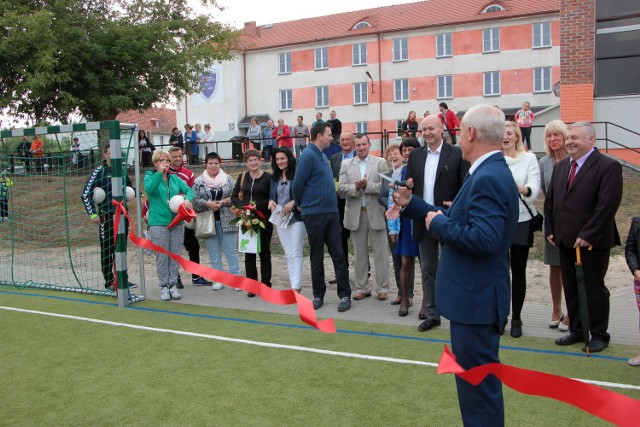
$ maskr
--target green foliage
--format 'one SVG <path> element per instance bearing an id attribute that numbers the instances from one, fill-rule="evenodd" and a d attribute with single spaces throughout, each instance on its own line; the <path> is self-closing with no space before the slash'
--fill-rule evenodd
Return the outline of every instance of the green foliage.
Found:
<path id="1" fill-rule="evenodd" d="M 42 0 L 38 1 L 8 0 L 0 3 L 0 80 L 0 105 L 7 105 L 12 113 L 67 121 L 70 114 L 81 114 L 93 121 L 113 119 L 120 112 L 131 109 L 143 110 L 150 107 L 155 102 L 166 102 L 194 91 L 198 86 L 200 74 L 216 61 L 230 59 L 238 44 L 239 32 L 225 24 L 213 21 L 207 14 L 197 15 L 186 0 Z M 214 0 L 198 0 L 201 6 L 217 7 Z"/>

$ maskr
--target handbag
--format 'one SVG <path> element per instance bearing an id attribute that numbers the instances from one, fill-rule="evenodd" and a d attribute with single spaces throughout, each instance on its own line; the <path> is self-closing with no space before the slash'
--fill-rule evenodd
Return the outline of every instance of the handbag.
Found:
<path id="1" fill-rule="evenodd" d="M 241 175 L 238 197 L 243 204 L 243 193 L 242 189 L 245 177 L 248 172 L 246 172 Z M 233 215 L 237 215 L 241 208 L 234 206 L 230 206 L 230 211 Z"/>
<path id="2" fill-rule="evenodd" d="M 208 209 L 205 210 L 205 211 L 198 213 L 195 222 L 195 234 L 197 238 L 205 239 L 216 235 L 215 221 L 214 212 Z"/>
<path id="3" fill-rule="evenodd" d="M 519 197 L 527 209 L 531 217 L 531 227 L 534 232 L 539 231 L 537 232 L 541 232 L 543 228 L 544 218 L 540 213 L 538 213 L 534 216 L 531 210 L 527 204 L 525 203 L 520 194 L 519 193 Z"/>

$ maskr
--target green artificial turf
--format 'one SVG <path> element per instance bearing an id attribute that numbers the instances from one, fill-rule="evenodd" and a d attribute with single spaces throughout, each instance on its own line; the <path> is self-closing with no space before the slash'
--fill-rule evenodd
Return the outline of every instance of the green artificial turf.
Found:
<path id="1" fill-rule="evenodd" d="M 453 375 L 436 375 L 436 368 L 264 347 L 106 325 L 0 310 L 0 424 L 16 426 L 50 425 L 221 426 L 448 426 L 461 424 Z M 338 329 L 379 335 L 360 335 L 352 333 L 324 334 L 312 329 L 194 317 L 145 310 L 150 309 L 167 310 L 167 304 L 147 301 L 130 309 L 72 301 L 76 299 L 110 303 L 112 299 L 52 292 L 13 291 L 0 293 L 0 305 L 247 340 L 437 363 L 444 344 L 406 337 L 424 338 L 413 327 L 335 321 Z M 502 349 L 502 363 L 576 378 L 638 384 L 637 371 L 620 361 L 560 355 L 548 340 L 531 338 L 504 339 L 501 344 L 555 351 L 551 354 Z M 505 387 L 506 425 L 548 426 L 553 425 L 604 425 L 608 424 L 571 406 L 540 397 L 522 395 Z M 294 316 L 171 304 L 171 311 L 301 326 L 298 318 Z M 639 352 L 637 347 L 612 345 L 605 354 L 620 357 Z M 436 329 L 428 338 L 448 340 L 448 332 Z M 640 390 L 613 390 L 640 399 Z M 25 294 L 68 297 L 71 301 L 56 298 L 32 297 Z"/>

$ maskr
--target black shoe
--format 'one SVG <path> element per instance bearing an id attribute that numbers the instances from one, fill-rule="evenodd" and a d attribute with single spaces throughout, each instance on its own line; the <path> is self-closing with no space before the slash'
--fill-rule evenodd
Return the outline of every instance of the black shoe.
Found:
<path id="1" fill-rule="evenodd" d="M 428 314 L 425 314 L 419 313 L 418 318 L 420 320 L 424 320 L 428 319 Z"/>
<path id="2" fill-rule="evenodd" d="M 317 297 L 313 299 L 313 306 L 314 310 L 317 310 L 322 307 L 323 303 L 323 299 Z"/>
<path id="3" fill-rule="evenodd" d="M 430 330 L 437 326 L 441 326 L 441 323 L 440 319 L 432 318 L 426 320 L 418 326 L 418 331 L 422 332 Z"/>
<path id="4" fill-rule="evenodd" d="M 249 293 L 251 292 L 247 293 L 247 297 L 252 298 L 256 296 L 256 294 L 254 293 Z"/>
<path id="5" fill-rule="evenodd" d="M 195 286 L 203 286 L 212 285 L 212 282 L 202 277 L 198 277 L 192 280 L 192 284 Z"/>
<path id="6" fill-rule="evenodd" d="M 176 285 L 177 288 L 179 289 L 183 289 L 184 287 L 184 286 L 181 280 L 179 279 Z"/>
<path id="7" fill-rule="evenodd" d="M 337 284 L 337 278 L 335 278 L 331 280 L 330 279 L 328 283 L 331 284 Z"/>
<path id="8" fill-rule="evenodd" d="M 522 336 L 522 321 L 518 319 L 512 319 L 511 322 L 511 326 L 510 333 L 511 337 L 516 338 L 518 338 Z"/>
<path id="9" fill-rule="evenodd" d="M 596 339 L 592 339 L 589 343 L 589 347 L 590 353 L 595 353 L 600 352 L 606 348 L 608 347 L 608 342 Z M 582 351 L 586 353 L 586 346 L 583 346 Z"/>
<path id="10" fill-rule="evenodd" d="M 555 344 L 562 346 L 566 346 L 581 342 L 582 338 L 577 334 L 571 333 L 568 334 L 555 340 Z"/>
<path id="11" fill-rule="evenodd" d="M 342 297 L 338 306 L 338 310 L 339 312 L 343 312 L 348 311 L 351 307 L 351 301 L 349 297 Z"/>

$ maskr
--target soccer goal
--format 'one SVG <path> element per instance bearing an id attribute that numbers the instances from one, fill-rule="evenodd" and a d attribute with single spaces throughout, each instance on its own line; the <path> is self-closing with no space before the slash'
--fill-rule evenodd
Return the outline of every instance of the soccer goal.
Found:
<path id="1" fill-rule="evenodd" d="M 2 217 L 0 221 L 0 285 L 60 290 L 118 297 L 119 305 L 125 305 L 143 299 L 128 290 L 127 247 L 123 217 L 113 233 L 118 235 L 115 250 L 101 250 L 100 239 L 101 226 L 90 219 L 83 203 L 82 193 L 89 176 L 103 161 L 104 147 L 109 145 L 111 153 L 110 181 L 114 200 L 123 201 L 125 192 L 125 177 L 137 162 L 136 142 L 134 137 L 135 125 L 121 125 L 117 120 L 69 125 L 6 130 L 1 132 L 2 142 L 0 149 L 0 197 L 4 198 Z M 109 276 L 118 280 L 107 284 L 105 278 L 109 275 L 102 260 L 107 256 L 114 258 L 115 271 Z M 130 202 L 128 208 L 135 211 L 138 204 Z"/>

